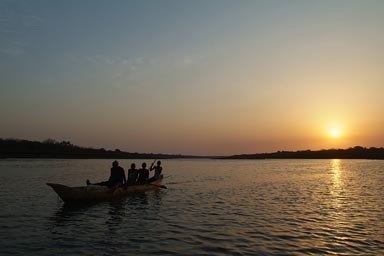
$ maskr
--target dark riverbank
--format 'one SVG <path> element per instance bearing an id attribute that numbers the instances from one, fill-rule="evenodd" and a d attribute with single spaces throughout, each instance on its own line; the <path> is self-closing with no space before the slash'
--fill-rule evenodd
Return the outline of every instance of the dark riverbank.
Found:
<path id="1" fill-rule="evenodd" d="M 374 148 L 376 147 L 367 148 L 356 146 L 356 147 L 345 149 L 332 149 L 313 151 L 309 150 L 301 151 L 280 151 L 272 153 L 246 154 L 236 155 L 219 158 L 222 159 L 384 159 L 384 148 Z"/>
<path id="2" fill-rule="evenodd" d="M 125 152 L 118 149 L 110 150 L 102 148 L 98 149 L 74 145 L 68 141 L 59 142 L 51 139 L 46 140 L 42 142 L 16 139 L 0 139 L 0 158 L 42 158 L 65 159 L 169 159 L 192 158 L 223 159 L 384 159 L 384 148 L 374 148 L 376 147 L 366 148 L 358 146 L 346 149 L 332 149 L 313 151 L 309 150 L 301 151 L 281 151 L 270 153 L 246 154 L 227 156 L 197 156 L 174 154 Z"/>
<path id="3" fill-rule="evenodd" d="M 42 142 L 16 139 L 0 139 L 0 158 L 41 158 L 64 159 L 168 159 L 191 158 L 200 158 L 197 156 L 179 155 L 148 153 L 141 153 L 133 152 L 135 153 L 121 151 L 120 149 L 110 150 L 102 148 L 98 149 L 74 145 L 68 141 L 59 142 L 51 139 L 46 140 Z"/>

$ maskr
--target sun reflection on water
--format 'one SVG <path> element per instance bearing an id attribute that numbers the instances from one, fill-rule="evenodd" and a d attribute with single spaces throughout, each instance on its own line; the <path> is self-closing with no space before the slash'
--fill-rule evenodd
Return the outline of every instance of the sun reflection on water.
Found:
<path id="1" fill-rule="evenodd" d="M 341 160 L 339 159 L 332 159 L 330 165 L 330 170 L 332 174 L 332 179 L 333 185 L 331 189 L 332 194 L 337 195 L 340 191 L 342 189 L 341 170 Z"/>
<path id="2" fill-rule="evenodd" d="M 348 225 L 347 208 L 346 193 L 343 182 L 343 174 L 342 161 L 338 159 L 333 159 L 330 163 L 330 172 L 332 176 L 330 182 L 330 189 L 329 187 L 331 197 L 330 198 L 330 219 L 331 223 L 330 224 L 331 229 L 329 230 L 330 234 L 333 234 L 335 240 L 332 242 L 333 246 L 339 246 L 341 242 L 345 239 L 345 230 Z"/>
<path id="3" fill-rule="evenodd" d="M 330 171 L 332 176 L 331 180 L 330 193 L 332 196 L 332 201 L 333 207 L 337 208 L 337 209 L 341 207 L 343 202 L 343 195 L 344 191 L 343 190 L 342 171 L 341 164 L 341 160 L 337 159 L 332 159 L 330 165 Z"/>

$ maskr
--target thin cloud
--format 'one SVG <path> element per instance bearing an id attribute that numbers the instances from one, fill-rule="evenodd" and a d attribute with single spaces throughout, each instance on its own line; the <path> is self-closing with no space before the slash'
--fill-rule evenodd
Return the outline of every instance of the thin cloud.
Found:
<path id="1" fill-rule="evenodd" d="M 85 58 L 85 61 L 88 62 L 88 65 L 93 65 L 98 68 L 102 69 L 108 77 L 112 84 L 115 89 L 120 89 L 128 85 L 132 86 L 134 80 L 143 75 L 147 74 L 151 66 L 155 63 L 154 59 L 148 58 L 143 56 L 135 57 L 115 57 L 107 56 L 100 54 L 95 54 Z"/>
<path id="2" fill-rule="evenodd" d="M 2 1 L 0 4 L 0 39 L 8 38 L 24 34 L 31 28 L 42 23 L 44 19 L 34 13 L 31 7 L 31 3 L 25 2 L 20 3 L 19 1 Z"/>

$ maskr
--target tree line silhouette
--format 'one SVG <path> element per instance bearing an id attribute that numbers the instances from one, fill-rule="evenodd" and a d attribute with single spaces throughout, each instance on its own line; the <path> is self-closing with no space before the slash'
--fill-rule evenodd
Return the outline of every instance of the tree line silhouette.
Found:
<path id="1" fill-rule="evenodd" d="M 239 155 L 211 157 L 205 156 L 197 156 L 174 154 L 136 153 L 124 152 L 119 149 L 109 150 L 102 148 L 98 149 L 87 147 L 81 147 L 73 144 L 69 141 L 57 141 L 53 139 L 48 139 L 41 142 L 17 139 L 0 139 L 0 158 L 43 158 L 96 159 L 164 159 L 191 158 L 203 158 L 226 159 L 384 159 L 384 147 L 378 148 L 373 147 L 367 148 L 359 146 L 346 149 L 332 149 L 313 151 L 309 150 L 299 151 L 279 151 L 272 153 L 244 154 Z"/>
<path id="2" fill-rule="evenodd" d="M 102 148 L 98 149 L 74 145 L 69 141 L 62 141 L 60 142 L 53 139 L 48 139 L 41 142 L 37 141 L 33 141 L 16 139 L 0 139 L 0 158 L 62 158 L 77 159 L 75 158 L 84 159 L 96 159 L 100 158 L 105 159 L 146 159 L 189 158 L 193 158 L 193 156 L 164 154 L 144 153 L 139 153 L 135 152 L 133 153 L 121 151 L 120 149 L 110 150 Z"/>
<path id="3" fill-rule="evenodd" d="M 373 147 L 367 148 L 359 146 L 354 146 L 356 147 L 345 149 L 332 149 L 313 151 L 309 150 L 299 151 L 279 151 L 272 153 L 247 154 L 235 155 L 226 157 L 222 157 L 222 159 L 384 159 L 384 147 L 378 148 Z"/>

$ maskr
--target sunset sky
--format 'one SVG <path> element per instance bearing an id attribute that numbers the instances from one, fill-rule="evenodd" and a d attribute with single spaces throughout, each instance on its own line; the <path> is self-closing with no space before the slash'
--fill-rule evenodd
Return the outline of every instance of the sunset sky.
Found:
<path id="1" fill-rule="evenodd" d="M 139 152 L 215 155 L 313 149 L 384 146 L 384 1 L 325 0 L 319 1 L 298 0 L 286 1 L 178 0 L 96 1 L 8 1 L 0 0 L 0 137 L 39 140 L 50 138 L 69 141 L 78 145 Z"/>

